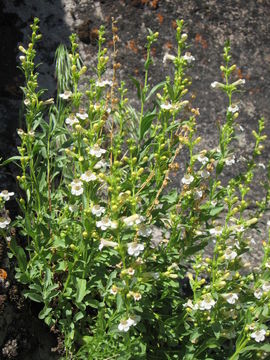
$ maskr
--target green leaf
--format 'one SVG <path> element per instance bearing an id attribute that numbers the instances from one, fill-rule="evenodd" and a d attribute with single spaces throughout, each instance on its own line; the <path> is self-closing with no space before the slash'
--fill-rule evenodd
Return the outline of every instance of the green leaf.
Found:
<path id="1" fill-rule="evenodd" d="M 12 237 L 10 244 L 11 251 L 13 252 L 17 259 L 19 267 L 22 272 L 25 272 L 27 267 L 27 258 L 25 253 L 22 247 L 18 246 L 15 239 L 13 238 Z"/>
<path id="2" fill-rule="evenodd" d="M 0 166 L 4 166 L 10 163 L 11 162 L 15 162 L 16 160 L 20 160 L 21 158 L 21 156 L 15 156 L 11 157 L 0 164 Z"/>
<path id="3" fill-rule="evenodd" d="M 218 206 L 220 207 L 216 207 L 210 210 L 210 215 L 213 216 L 214 216 L 220 213 L 225 208 L 222 206 Z"/>
<path id="4" fill-rule="evenodd" d="M 140 140 L 142 140 L 143 137 L 146 132 L 150 127 L 154 118 L 156 117 L 156 113 L 155 112 L 153 113 L 148 113 L 142 117 L 140 124 L 139 135 Z"/>
<path id="5" fill-rule="evenodd" d="M 31 299 L 32 301 L 39 302 L 37 303 L 43 302 L 43 299 L 41 295 L 33 291 L 25 291 L 27 292 L 23 292 L 24 296 L 27 298 Z"/>
<path id="6" fill-rule="evenodd" d="M 76 322 L 80 320 L 84 317 L 84 315 L 80 310 L 79 312 L 75 314 L 74 319 L 73 317 L 74 322 Z"/>
<path id="7" fill-rule="evenodd" d="M 86 280 L 84 279 L 78 279 L 77 277 L 76 282 L 76 286 L 77 290 L 76 297 L 76 302 L 78 303 L 82 302 L 83 299 L 86 294 L 87 294 L 86 289 Z"/>
<path id="8" fill-rule="evenodd" d="M 129 76 L 134 85 L 136 86 L 137 90 L 137 95 L 140 100 L 141 98 L 141 85 L 139 81 L 135 78 L 131 76 Z"/>
<path id="9" fill-rule="evenodd" d="M 53 308 L 49 308 L 45 306 L 44 307 L 41 311 L 38 316 L 40 320 L 41 319 L 42 320 L 49 315 L 52 309 Z"/>
<path id="10" fill-rule="evenodd" d="M 99 301 L 94 299 L 87 299 L 85 302 L 86 305 L 96 309 L 100 308 L 99 307 Z"/>
<path id="11" fill-rule="evenodd" d="M 241 353 L 245 353 L 243 352 L 255 350 L 258 351 L 258 350 L 266 352 L 270 352 L 270 344 L 255 344 L 248 346 L 244 348 L 239 352 Z"/>
<path id="12" fill-rule="evenodd" d="M 164 81 L 154 86 L 149 93 L 146 98 L 146 101 L 148 101 L 155 92 L 161 88 L 166 84 L 166 81 Z"/>

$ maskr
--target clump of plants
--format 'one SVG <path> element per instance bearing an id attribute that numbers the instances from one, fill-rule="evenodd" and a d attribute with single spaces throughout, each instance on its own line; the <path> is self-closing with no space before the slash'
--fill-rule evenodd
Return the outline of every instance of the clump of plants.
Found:
<path id="1" fill-rule="evenodd" d="M 15 194 L 1 191 L 2 216 L 0 220 L 1 233 L 8 241 L 10 252 L 17 260 L 16 279 L 25 286 L 24 296 L 43 305 L 39 317 L 64 340 L 64 359 L 209 359 L 266 359 L 269 355 L 270 276 L 269 241 L 265 239 L 262 243 L 264 255 L 256 269 L 244 265 L 243 254 L 254 251 L 250 230 L 262 226 L 260 219 L 268 207 L 269 187 L 267 182 L 262 199 L 248 212 L 250 186 L 264 139 L 264 120 L 260 119 L 254 136 L 253 153 L 243 172 L 228 180 L 220 177 L 228 166 L 236 166 L 233 142 L 239 109 L 235 102 L 235 95 L 244 84 L 244 80 L 233 79 L 236 65 L 232 64 L 229 44 L 225 45 L 221 70 L 223 80 L 213 82 L 211 86 L 227 95 L 226 115 L 219 127 L 219 145 L 215 148 L 199 149 L 200 138 L 196 134 L 196 120 L 200 111 L 192 106 L 188 91 L 191 82 L 185 71 L 194 58 L 186 49 L 186 35 L 183 21 L 177 21 L 175 54 L 165 56 L 174 68 L 174 75 L 151 88 L 147 80 L 152 61 L 151 46 L 158 38 L 158 33 L 149 32 L 146 44 L 145 77 L 142 84 L 133 78 L 141 107 L 135 109 L 128 103 L 126 84 L 118 81 L 117 43 L 118 39 L 116 23 L 112 21 L 113 53 L 109 57 L 104 46 L 105 34 L 103 26 L 99 29 L 97 65 L 86 90 L 82 91 L 79 82 L 86 69 L 82 64 L 77 50 L 76 35 L 70 35 L 71 49 L 58 48 L 56 67 L 58 91 L 55 99 L 44 100 L 45 90 L 39 88 L 35 62 L 36 44 L 40 37 L 37 18 L 32 26 L 32 36 L 27 48 L 20 46 L 21 69 L 25 75 L 25 84 L 23 88 L 25 113 L 23 127 L 17 131 L 20 138 L 18 155 L 6 161 L 16 163 L 20 172 L 17 178 L 20 190 L 17 196 L 21 214 L 11 223 L 4 209 L 5 201 Z M 177 189 L 170 185 L 172 174 L 178 174 L 180 184 Z M 178 161 L 186 161 L 185 174 L 179 173 Z M 106 68 L 112 62 L 112 78 L 106 77 Z M 18 230 L 10 231 L 10 224 Z M 180 155 L 188 152 L 188 158 Z"/>

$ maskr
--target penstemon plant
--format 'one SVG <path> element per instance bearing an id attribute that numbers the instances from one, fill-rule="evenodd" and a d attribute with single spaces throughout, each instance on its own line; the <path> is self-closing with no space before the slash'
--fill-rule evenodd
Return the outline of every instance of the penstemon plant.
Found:
<path id="1" fill-rule="evenodd" d="M 224 82 L 212 82 L 211 87 L 226 93 L 228 100 L 224 122 L 219 127 L 219 145 L 214 149 L 199 149 L 200 137 L 196 136 L 196 119 L 199 115 L 199 109 L 193 108 L 187 92 L 192 81 L 186 75 L 187 68 L 194 58 L 186 49 L 187 34 L 183 31 L 184 21 L 177 21 L 175 55 L 167 55 L 166 59 L 174 65 L 174 76 L 151 88 L 148 82 L 148 75 L 152 62 L 151 47 L 159 35 L 150 31 L 146 42 L 145 78 L 143 84 L 133 78 L 140 104 L 139 111 L 130 105 L 124 81 L 118 82 L 117 44 L 118 40 L 116 21 L 112 20 L 113 50 L 111 58 L 106 54 L 104 26 L 99 30 L 96 72 L 85 91 L 80 88 L 80 79 L 87 70 L 82 64 L 77 50 L 76 35 L 70 35 L 71 49 L 59 48 L 56 55 L 57 99 L 42 100 L 45 90 L 38 90 L 38 76 L 34 62 L 36 42 L 42 37 L 38 32 L 38 19 L 34 19 L 31 41 L 27 48 L 21 47 L 21 68 L 25 75 L 24 97 L 25 115 L 24 128 L 17 131 L 21 141 L 18 149 L 19 155 L 6 160 L 3 164 L 13 161 L 19 166 L 20 173 L 17 177 L 21 191 L 18 197 L 21 213 L 12 224 L 17 230 L 17 236 L 12 229 L 3 203 L 15 194 L 4 190 L 0 194 L 1 213 L 0 226 L 2 235 L 7 238 L 10 252 L 17 260 L 16 279 L 25 285 L 24 296 L 43 305 L 39 316 L 64 342 L 62 359 L 231 359 L 265 359 L 269 356 L 270 270 L 270 241 L 263 240 L 264 257 L 256 268 L 248 268 L 241 258 L 254 247 L 248 231 L 259 226 L 262 216 L 268 208 L 269 184 L 265 184 L 265 195 L 250 212 L 248 195 L 256 167 L 257 157 L 263 149 L 264 120 L 260 118 L 257 132 L 252 132 L 255 138 L 253 154 L 246 164 L 246 169 L 229 180 L 221 176 L 226 168 L 235 164 L 234 146 L 235 126 L 239 111 L 234 98 L 244 80 L 232 80 L 236 65 L 231 65 L 230 46 L 228 42 L 224 48 L 224 63 L 221 67 Z M 183 152 L 188 153 L 185 174 L 181 174 L 181 186 L 175 190 L 170 184 L 172 175 L 179 172 L 178 159 Z M 112 65 L 112 79 L 106 78 L 106 68 L 111 59 Z"/>

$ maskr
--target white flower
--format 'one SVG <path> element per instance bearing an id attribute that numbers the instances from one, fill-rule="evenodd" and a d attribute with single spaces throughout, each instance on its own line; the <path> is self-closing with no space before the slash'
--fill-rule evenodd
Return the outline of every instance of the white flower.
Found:
<path id="1" fill-rule="evenodd" d="M 31 104 L 31 103 L 30 99 L 25 99 L 24 102 L 25 105 L 27 106 Z"/>
<path id="2" fill-rule="evenodd" d="M 121 320 L 118 326 L 118 330 L 123 332 L 127 332 L 130 328 L 130 327 L 134 325 L 134 321 L 130 318 L 129 318 L 125 320 Z"/>
<path id="3" fill-rule="evenodd" d="M 222 88 L 223 86 L 223 84 L 216 81 L 215 81 L 211 83 L 211 87 L 214 88 Z"/>
<path id="4" fill-rule="evenodd" d="M 183 55 L 183 59 L 187 61 L 188 63 L 192 63 L 190 62 L 195 61 L 194 55 L 193 57 L 190 52 L 186 52 L 184 56 Z"/>
<path id="5" fill-rule="evenodd" d="M 104 246 L 105 247 L 111 247 L 113 248 L 118 246 L 118 243 L 111 241 L 101 238 L 100 241 L 99 250 L 102 250 Z"/>
<path id="6" fill-rule="evenodd" d="M 106 230 L 111 227 L 112 223 L 110 219 L 107 217 L 103 217 L 101 220 L 96 222 L 96 226 L 100 228 L 102 229 L 100 230 Z"/>
<path id="7" fill-rule="evenodd" d="M 64 93 L 60 94 L 59 97 L 65 100 L 69 99 L 72 95 L 72 92 L 70 91 L 65 90 Z"/>
<path id="8" fill-rule="evenodd" d="M 230 261 L 234 260 L 237 256 L 237 253 L 234 251 L 229 247 L 228 247 L 225 252 L 224 255 L 225 259 Z"/>
<path id="9" fill-rule="evenodd" d="M 127 270 L 127 274 L 131 276 L 133 276 L 135 274 L 135 270 L 131 267 L 130 266 Z"/>
<path id="10" fill-rule="evenodd" d="M 3 190 L 2 192 L 1 190 L 0 197 L 4 199 L 4 201 L 8 201 L 12 195 L 13 196 L 14 196 L 14 192 L 10 192 L 7 190 Z"/>
<path id="11" fill-rule="evenodd" d="M 111 290 L 110 288 L 110 292 L 112 295 L 116 295 L 119 289 L 118 288 L 116 285 L 112 285 Z"/>
<path id="12" fill-rule="evenodd" d="M 163 58 L 163 63 L 166 64 L 167 60 L 173 61 L 177 58 L 175 56 L 170 54 L 166 52 Z"/>
<path id="13" fill-rule="evenodd" d="M 200 310 L 209 310 L 215 305 L 216 301 L 212 298 L 210 294 L 207 294 L 203 296 L 203 300 L 202 300 L 198 302 L 198 306 Z"/>
<path id="14" fill-rule="evenodd" d="M 264 170 L 266 168 L 264 164 L 262 163 L 258 163 L 258 166 L 262 167 Z"/>
<path id="15" fill-rule="evenodd" d="M 103 160 L 100 160 L 95 164 L 94 169 L 98 169 L 105 168 L 109 165 Z"/>
<path id="16" fill-rule="evenodd" d="M 81 180 L 88 182 L 93 181 L 95 181 L 97 179 L 96 175 L 89 170 L 87 171 L 83 174 L 81 176 Z"/>
<path id="17" fill-rule="evenodd" d="M 114 220 L 115 221 L 111 221 L 111 229 L 116 229 L 118 226 L 118 222 Z"/>
<path id="18" fill-rule="evenodd" d="M 232 105 L 228 107 L 228 112 L 231 112 L 233 114 L 239 111 L 239 107 L 236 105 Z"/>
<path id="19" fill-rule="evenodd" d="M 136 257 L 140 255 L 140 253 L 144 250 L 144 246 L 145 245 L 134 242 L 131 242 L 133 243 L 128 243 L 128 253 L 130 256 L 134 256 Z"/>
<path id="20" fill-rule="evenodd" d="M 225 164 L 228 166 L 230 166 L 234 164 L 235 162 L 235 157 L 233 156 L 231 156 L 225 159 Z"/>
<path id="21" fill-rule="evenodd" d="M 144 237 L 149 237 L 152 233 L 152 229 L 148 226 L 144 224 L 140 224 L 139 228 L 138 235 Z"/>
<path id="22" fill-rule="evenodd" d="M 204 193 L 200 190 L 196 190 L 194 194 L 194 199 L 197 200 L 201 199 L 203 194 Z"/>
<path id="23" fill-rule="evenodd" d="M 190 298 L 186 303 L 183 304 L 183 307 L 186 308 L 187 308 L 187 307 L 192 309 L 193 310 L 197 310 L 198 308 L 198 304 L 195 304 L 195 306 Z"/>
<path id="24" fill-rule="evenodd" d="M 143 221 L 146 219 L 142 216 L 137 214 L 134 214 L 130 216 L 123 219 L 123 223 L 124 222 L 126 226 L 131 227 L 134 225 L 138 225 Z"/>
<path id="25" fill-rule="evenodd" d="M 12 219 L 8 218 L 0 217 L 0 228 L 4 229 L 5 228 L 10 224 L 11 220 Z"/>
<path id="26" fill-rule="evenodd" d="M 174 107 L 173 106 L 171 103 L 164 103 L 166 104 L 161 104 L 160 107 L 161 109 L 166 110 L 170 110 Z"/>
<path id="27" fill-rule="evenodd" d="M 74 212 L 78 211 L 79 208 L 78 205 L 74 204 L 75 205 L 69 205 L 69 207 L 68 207 L 70 211 L 70 212 Z"/>
<path id="28" fill-rule="evenodd" d="M 72 183 L 71 184 L 71 193 L 74 195 L 78 196 L 82 194 L 83 192 L 83 184 L 80 179 L 74 179 Z"/>
<path id="29" fill-rule="evenodd" d="M 129 317 L 130 322 L 132 322 L 132 326 L 136 326 L 141 319 L 142 318 L 138 315 L 133 315 Z"/>
<path id="30" fill-rule="evenodd" d="M 257 342 L 261 342 L 265 340 L 266 331 L 263 329 L 259 330 L 258 330 L 252 333 L 251 334 L 250 336 Z"/>
<path id="31" fill-rule="evenodd" d="M 245 83 L 245 79 L 240 79 L 235 82 L 230 85 L 235 86 L 246 84 Z"/>
<path id="32" fill-rule="evenodd" d="M 192 183 L 194 179 L 194 177 L 192 175 L 188 174 L 184 175 L 184 176 L 181 181 L 183 182 L 181 183 L 188 185 Z"/>
<path id="33" fill-rule="evenodd" d="M 98 158 L 99 158 L 107 151 L 104 149 L 100 148 L 98 144 L 94 144 L 92 148 L 90 148 L 89 153 L 89 154 Z"/>
<path id="34" fill-rule="evenodd" d="M 261 298 L 263 294 L 263 293 L 262 289 L 258 288 L 254 291 L 254 295 L 257 299 L 261 299 Z"/>
<path id="35" fill-rule="evenodd" d="M 217 227 L 210 229 L 209 228 L 209 233 L 212 235 L 221 235 L 223 230 L 222 226 L 217 226 Z"/>
<path id="36" fill-rule="evenodd" d="M 109 80 L 98 81 L 97 79 L 96 84 L 96 86 L 100 87 L 111 86 L 113 85 L 113 82 Z"/>
<path id="37" fill-rule="evenodd" d="M 73 115 L 70 115 L 67 119 L 66 117 L 65 123 L 68 125 L 73 126 L 74 124 L 78 124 L 79 122 L 77 118 Z"/>
<path id="38" fill-rule="evenodd" d="M 200 176 L 204 179 L 205 179 L 209 178 L 210 174 L 206 169 L 204 169 L 200 172 Z"/>
<path id="39" fill-rule="evenodd" d="M 199 154 L 197 158 L 197 160 L 203 164 L 203 165 L 207 163 L 209 160 L 209 158 L 201 154 Z"/>
<path id="40" fill-rule="evenodd" d="M 263 291 L 265 292 L 269 292 L 270 290 L 270 283 L 265 283 L 267 282 L 263 283 L 262 288 Z"/>
<path id="41" fill-rule="evenodd" d="M 139 292 L 129 292 L 129 294 L 133 296 L 134 300 L 137 301 L 141 300 L 142 296 Z"/>
<path id="42" fill-rule="evenodd" d="M 88 115 L 84 110 L 80 109 L 82 110 L 78 110 L 80 111 L 76 113 L 76 117 L 82 120 L 86 120 L 84 119 L 88 118 Z"/>
<path id="43" fill-rule="evenodd" d="M 94 205 L 91 210 L 92 214 L 98 217 L 102 215 L 105 211 L 105 208 L 100 206 L 101 205 Z"/>
<path id="44" fill-rule="evenodd" d="M 243 232 L 244 231 L 244 227 L 241 225 L 236 225 L 232 227 L 232 231 L 233 229 L 234 231 L 240 233 L 238 232 Z"/>
<path id="45" fill-rule="evenodd" d="M 222 295 L 225 300 L 230 304 L 235 304 L 236 300 L 238 300 L 238 295 L 235 293 L 227 293 L 229 294 L 224 294 Z"/>

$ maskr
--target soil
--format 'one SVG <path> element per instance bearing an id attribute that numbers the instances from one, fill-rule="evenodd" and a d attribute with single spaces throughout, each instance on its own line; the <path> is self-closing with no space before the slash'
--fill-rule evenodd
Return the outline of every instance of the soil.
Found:
<path id="1" fill-rule="evenodd" d="M 34 0 L 0 0 L 0 46 L 1 50 L 0 65 L 0 157 L 6 158 L 16 153 L 16 130 L 20 125 L 21 92 L 19 88 L 23 83 L 22 75 L 18 69 L 18 44 L 27 44 L 30 31 L 29 26 L 35 16 L 40 17 L 40 25 L 43 38 L 38 50 L 38 62 L 43 62 L 39 69 L 41 87 L 48 88 L 48 97 L 54 96 L 56 87 L 53 66 L 55 50 L 61 42 L 67 44 L 69 35 L 73 32 L 78 33 L 81 57 L 90 70 L 95 63 L 96 55 L 96 30 L 101 24 L 105 25 L 107 32 L 107 47 L 111 52 L 110 32 L 112 15 L 118 22 L 119 46 L 118 61 L 122 64 L 120 73 L 121 79 L 126 81 L 129 91 L 135 93 L 128 74 L 143 79 L 143 58 L 145 54 L 144 45 L 148 27 L 160 33 L 159 40 L 153 51 L 154 61 L 150 78 L 152 84 L 162 81 L 170 69 L 169 64 L 163 65 L 163 58 L 166 51 L 173 55 L 175 19 L 184 19 L 189 39 L 190 46 L 189 50 L 196 59 L 189 71 L 193 78 L 191 91 L 194 96 L 193 106 L 200 108 L 198 130 L 203 139 L 202 147 L 209 148 L 217 144 L 217 123 L 223 121 L 226 108 L 226 100 L 218 91 L 214 91 L 209 85 L 214 81 L 222 81 L 219 69 L 222 62 L 222 52 L 225 39 L 231 40 L 232 57 L 237 66 L 235 77 L 245 79 L 246 84 L 234 100 L 240 108 L 237 148 L 237 157 L 248 156 L 252 149 L 252 130 L 257 128 L 257 120 L 263 115 L 266 120 L 266 135 L 270 135 L 269 117 L 270 79 L 269 75 L 270 61 L 270 0 L 229 0 L 225 1 L 211 0 L 105 0 L 101 1 L 85 0 L 44 0 L 38 2 Z M 22 298 L 21 289 L 14 279 L 14 264 L 8 261 L 3 240 L 1 240 L 0 267 L 8 271 L 8 285 L 0 287 L 0 359 L 40 360 L 50 360 L 60 358 L 49 350 L 57 344 L 56 338 L 37 317 L 39 309 L 35 304 L 26 301 Z M 1 189 L 16 191 L 15 176 L 15 168 L 0 169 Z M 258 161 L 265 165 L 269 159 L 270 142 L 266 141 L 264 154 Z M 11 217 L 16 215 L 16 202 L 12 201 L 9 208 Z M 252 189 L 252 196 L 255 200 L 262 191 L 257 187 Z M 255 180 L 257 185 L 263 177 L 263 169 L 261 169 Z M 173 180 L 175 186 L 180 185 L 180 177 Z M 260 243 L 258 243 L 258 258 L 260 254 Z M 184 161 L 179 165 L 184 170 Z M 237 169 L 232 168 L 231 175 Z"/>

